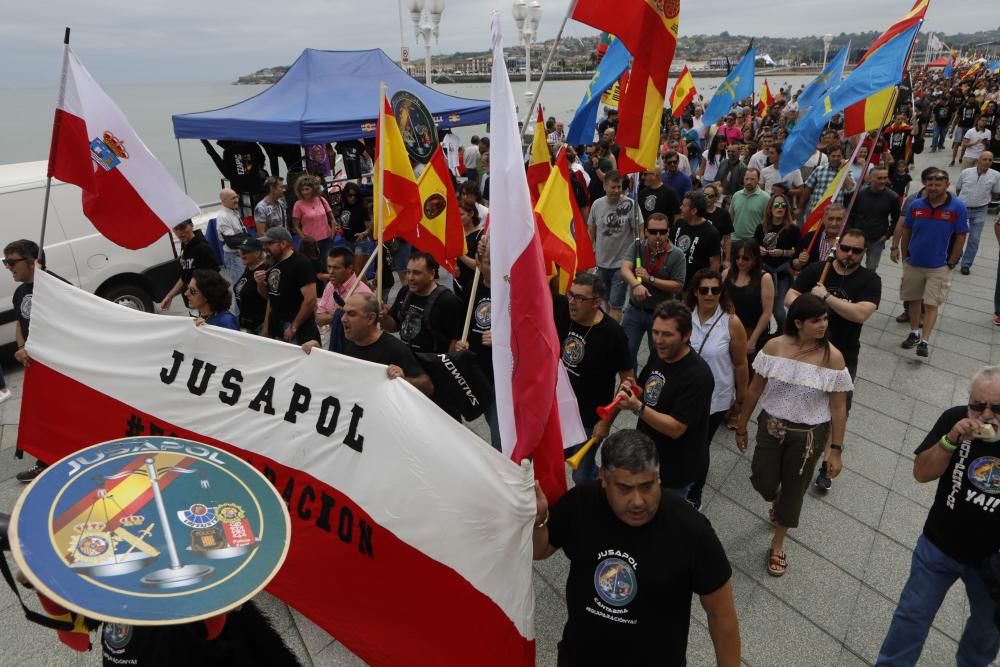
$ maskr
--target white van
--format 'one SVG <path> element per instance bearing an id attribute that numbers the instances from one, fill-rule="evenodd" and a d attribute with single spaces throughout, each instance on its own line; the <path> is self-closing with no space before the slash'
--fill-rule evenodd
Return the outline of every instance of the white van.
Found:
<path id="1" fill-rule="evenodd" d="M 169 234 L 142 250 L 130 250 L 116 245 L 100 234 L 83 214 L 81 192 L 77 186 L 54 180 L 51 189 L 44 251 L 48 269 L 81 288 L 125 306 L 152 313 L 156 305 L 175 283 L 180 274 L 172 243 L 180 250 L 180 244 Z M 37 241 L 40 237 L 47 167 L 46 160 L 0 166 L 0 250 L 9 242 L 23 238 Z M 15 342 L 15 318 L 12 299 L 16 285 L 7 269 L 0 272 L 0 347 Z M 214 213 L 204 213 L 194 221 L 196 228 L 203 230 Z"/>

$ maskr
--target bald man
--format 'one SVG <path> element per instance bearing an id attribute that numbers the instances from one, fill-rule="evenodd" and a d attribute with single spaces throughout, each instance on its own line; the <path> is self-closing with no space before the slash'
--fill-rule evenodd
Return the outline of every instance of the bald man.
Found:
<path id="1" fill-rule="evenodd" d="M 238 211 L 239 196 L 235 190 L 228 188 L 220 190 L 219 199 L 223 207 L 216 217 L 217 233 L 223 248 L 224 277 L 229 281 L 230 286 L 234 285 L 242 276 L 244 268 L 240 258 L 239 248 L 247 237 L 246 230 L 239 216 Z M 231 311 L 238 316 L 238 307 L 235 297 L 232 301 Z"/>
<path id="2" fill-rule="evenodd" d="M 955 185 L 958 198 L 965 204 L 968 211 L 970 232 L 961 260 L 961 272 L 964 276 L 969 274 L 979 248 L 980 238 L 986 222 L 988 207 L 992 202 L 1000 200 L 1000 172 L 991 169 L 994 157 L 991 151 L 982 151 L 976 159 L 976 164 L 962 171 Z"/>

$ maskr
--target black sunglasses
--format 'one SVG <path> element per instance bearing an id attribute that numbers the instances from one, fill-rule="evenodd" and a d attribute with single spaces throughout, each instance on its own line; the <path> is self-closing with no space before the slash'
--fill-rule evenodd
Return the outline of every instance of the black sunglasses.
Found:
<path id="1" fill-rule="evenodd" d="M 719 295 L 722 290 L 721 286 L 700 286 L 697 288 L 699 295 L 706 295 L 710 294 L 715 295 Z"/>
<path id="2" fill-rule="evenodd" d="M 647 235 L 669 235 L 669 229 L 660 229 L 646 228 Z"/>
<path id="3" fill-rule="evenodd" d="M 839 249 L 843 252 L 852 254 L 860 256 L 865 252 L 864 248 L 849 246 L 843 244 L 839 244 Z"/>
<path id="4" fill-rule="evenodd" d="M 3 259 L 2 262 L 5 267 L 9 267 L 13 266 L 22 261 L 26 261 L 28 258 L 15 258 L 13 259 Z"/>
<path id="5" fill-rule="evenodd" d="M 970 400 L 968 406 L 971 411 L 976 412 L 983 412 L 988 406 L 992 413 L 1000 415 L 1000 404 L 994 403 L 989 403 L 985 401 L 974 401 Z"/>

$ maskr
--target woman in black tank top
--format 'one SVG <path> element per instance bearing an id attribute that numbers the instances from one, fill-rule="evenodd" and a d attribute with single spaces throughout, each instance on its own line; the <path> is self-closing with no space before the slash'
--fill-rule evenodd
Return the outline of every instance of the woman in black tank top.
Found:
<path id="1" fill-rule="evenodd" d="M 763 269 L 759 244 L 753 239 L 747 239 L 733 244 L 732 255 L 732 266 L 725 272 L 723 286 L 733 303 L 735 311 L 746 330 L 748 355 L 752 358 L 756 352 L 766 341 L 774 297 L 774 284 L 771 275 Z"/>

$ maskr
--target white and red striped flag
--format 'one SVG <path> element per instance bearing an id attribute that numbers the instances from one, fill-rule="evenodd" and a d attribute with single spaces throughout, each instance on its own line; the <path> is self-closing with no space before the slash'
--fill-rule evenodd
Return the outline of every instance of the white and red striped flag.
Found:
<path id="1" fill-rule="evenodd" d="M 48 165 L 48 176 L 79 186 L 83 191 L 83 211 L 100 233 L 118 245 L 131 249 L 144 248 L 163 236 L 175 224 L 199 214 L 199 208 L 178 186 L 166 169 L 147 148 L 131 127 L 122 112 L 100 87 L 67 45 L 65 49 L 59 101 L 56 111 Z"/>
<path id="2" fill-rule="evenodd" d="M 586 440 L 576 402 L 564 368 L 560 361 L 560 346 L 553 318 L 553 309 L 541 244 L 535 224 L 517 125 L 515 105 L 503 55 L 499 16 L 495 11 L 492 20 L 492 45 L 494 53 L 491 90 L 491 115 L 490 189 L 503 195 L 491 199 L 490 247 L 492 270 L 497 279 L 493 281 L 491 295 L 491 322 L 498 418 L 503 452 L 518 462 L 529 456 L 533 459 L 535 475 L 551 503 L 566 491 L 566 477 L 563 448 Z"/>

